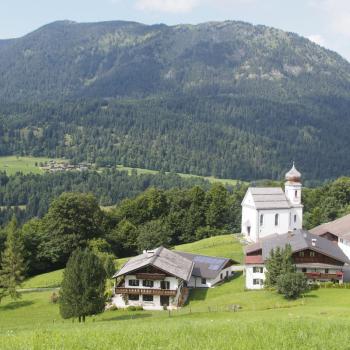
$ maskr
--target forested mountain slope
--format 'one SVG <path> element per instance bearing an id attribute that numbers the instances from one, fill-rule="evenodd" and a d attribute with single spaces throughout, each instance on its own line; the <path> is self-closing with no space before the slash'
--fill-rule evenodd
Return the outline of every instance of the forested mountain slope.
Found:
<path id="1" fill-rule="evenodd" d="M 155 169 L 244 179 L 279 178 L 294 159 L 309 179 L 323 179 L 350 174 L 350 64 L 338 55 L 294 34 L 263 26 L 255 26 L 240 22 L 223 22 L 172 26 L 158 25 L 150 26 L 128 22 L 109 22 L 85 24 L 64 21 L 49 24 L 24 37 L 0 42 L 0 155 L 20 153 L 25 154 L 54 156 Z"/>

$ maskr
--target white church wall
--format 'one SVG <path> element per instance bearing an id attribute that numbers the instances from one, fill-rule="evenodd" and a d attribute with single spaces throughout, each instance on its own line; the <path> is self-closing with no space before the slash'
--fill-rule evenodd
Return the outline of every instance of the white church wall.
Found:
<path id="1" fill-rule="evenodd" d="M 289 232 L 289 225 L 290 209 L 272 209 L 270 210 L 259 210 L 259 230 L 258 239 L 265 237 L 272 234 L 283 234 Z M 262 214 L 264 218 L 262 226 L 260 224 L 260 217 Z M 278 216 L 278 225 L 275 225 L 275 219 L 276 213 Z"/>
<path id="2" fill-rule="evenodd" d="M 256 209 L 244 206 L 243 205 L 242 212 L 242 232 L 246 240 L 255 242 L 258 238 L 258 213 Z M 250 227 L 250 232 L 247 231 L 249 231 L 248 227 Z"/>

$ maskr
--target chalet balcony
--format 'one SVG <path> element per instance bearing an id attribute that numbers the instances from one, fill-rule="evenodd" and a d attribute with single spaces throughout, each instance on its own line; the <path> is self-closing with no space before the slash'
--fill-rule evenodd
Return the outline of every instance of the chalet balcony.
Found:
<path id="1" fill-rule="evenodd" d="M 145 295 L 149 295 L 170 296 L 176 296 L 177 290 L 158 289 L 146 288 L 148 289 L 142 288 L 134 288 L 116 287 L 115 290 L 115 294 L 130 294 Z"/>
<path id="2" fill-rule="evenodd" d="M 309 278 L 307 279 L 320 280 L 329 280 L 329 281 L 333 280 L 337 280 L 339 281 L 343 279 L 343 272 L 338 272 L 334 274 L 325 273 L 317 272 L 309 272 L 304 274 Z"/>

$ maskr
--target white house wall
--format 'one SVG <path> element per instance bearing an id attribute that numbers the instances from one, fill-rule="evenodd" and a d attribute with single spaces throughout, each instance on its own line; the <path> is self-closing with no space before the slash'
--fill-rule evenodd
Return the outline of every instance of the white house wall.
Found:
<path id="1" fill-rule="evenodd" d="M 343 240 L 343 242 L 338 241 L 338 245 L 342 250 L 346 256 L 350 259 L 350 242 Z"/>
<path id="2" fill-rule="evenodd" d="M 222 281 L 227 277 L 229 277 L 228 278 L 232 276 L 232 267 L 227 267 L 229 268 L 224 269 L 218 274 L 216 278 L 212 279 L 206 279 L 206 283 L 202 284 L 202 278 L 200 277 L 191 276 L 191 278 L 189 282 L 188 283 L 188 287 L 193 288 L 210 288 L 214 286 L 218 283 Z M 226 277 L 226 273 L 228 274 Z M 222 274 L 222 279 L 221 277 Z"/>
<path id="3" fill-rule="evenodd" d="M 254 290 L 255 289 L 261 289 L 264 287 L 262 283 L 262 285 L 254 285 L 253 282 L 254 279 L 259 279 L 265 281 L 265 274 L 266 270 L 263 264 L 257 264 L 255 265 L 247 265 L 245 270 L 246 278 L 246 289 Z M 253 268 L 255 267 L 262 267 L 263 269 L 263 273 L 253 272 Z"/>

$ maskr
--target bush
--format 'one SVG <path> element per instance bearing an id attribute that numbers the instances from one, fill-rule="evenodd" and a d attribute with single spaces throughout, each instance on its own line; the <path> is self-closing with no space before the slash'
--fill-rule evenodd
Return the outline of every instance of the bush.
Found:
<path id="1" fill-rule="evenodd" d="M 141 306 L 128 306 L 127 309 L 129 311 L 143 311 L 143 307 Z"/>
<path id="2" fill-rule="evenodd" d="M 59 298 L 59 297 L 57 293 L 53 292 L 50 297 L 50 302 L 54 304 L 56 304 L 58 302 Z"/>
<path id="3" fill-rule="evenodd" d="M 304 293 L 309 290 L 306 276 L 302 273 L 290 272 L 279 276 L 277 280 L 277 291 L 282 294 L 288 299 L 296 299 L 300 297 Z"/>

